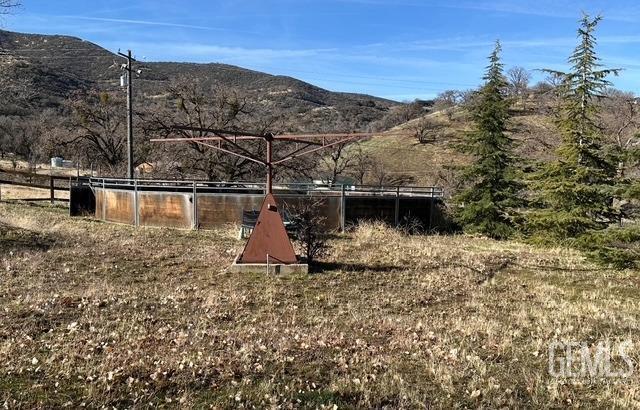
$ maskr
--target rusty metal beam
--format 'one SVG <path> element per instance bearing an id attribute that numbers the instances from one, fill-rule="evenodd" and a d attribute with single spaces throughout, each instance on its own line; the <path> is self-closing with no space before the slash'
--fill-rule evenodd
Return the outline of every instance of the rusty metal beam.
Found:
<path id="1" fill-rule="evenodd" d="M 219 129 L 207 128 L 188 126 L 174 126 L 171 128 L 178 130 L 196 131 L 201 132 L 205 132 L 212 133 L 217 135 L 224 134 L 240 137 L 240 136 L 244 136 L 258 138 L 264 138 L 264 135 L 255 133 L 234 131 L 232 130 L 223 130 Z"/>
<path id="2" fill-rule="evenodd" d="M 296 149 L 282 157 L 285 158 L 286 158 L 297 154 L 304 151 L 309 148 L 313 146 L 321 146 L 320 144 L 303 142 L 305 143 L 302 144 L 307 144 L 300 148 Z"/>
<path id="3" fill-rule="evenodd" d="M 169 138 L 158 138 L 150 139 L 151 142 L 186 142 L 209 141 L 225 141 L 228 139 L 224 138 L 216 136 L 217 137 L 191 137 Z M 233 139 L 239 141 L 263 139 L 258 137 L 246 136 L 232 136 Z"/>
<path id="4" fill-rule="evenodd" d="M 233 140 L 251 140 L 262 139 L 250 136 L 235 136 L 230 137 L 221 136 L 211 137 L 174 138 L 154 139 L 149 140 L 152 142 L 187 142 L 199 144 L 213 148 L 218 150 L 224 152 L 264 164 L 267 164 L 263 161 L 258 159 L 256 155 L 238 144 Z M 211 141 L 226 142 L 244 153 L 244 155 L 241 155 L 232 151 L 226 150 L 220 146 L 216 147 L 209 144 L 203 143 L 203 141 Z"/>
<path id="5" fill-rule="evenodd" d="M 254 158 L 234 152 L 217 146 L 200 141 L 192 141 L 198 144 L 199 144 L 213 149 L 219 151 L 229 154 L 258 163 L 262 165 L 268 165 L 265 161 Z"/>
<path id="6" fill-rule="evenodd" d="M 245 140 L 268 139 L 287 141 L 302 142 L 306 140 L 313 139 L 342 138 L 346 137 L 351 138 L 366 138 L 384 134 L 362 133 L 325 134 L 286 134 L 276 135 L 266 134 L 258 136 L 244 133 L 228 133 L 230 136 L 225 136 L 226 132 L 222 131 L 218 132 L 213 130 L 205 129 L 190 128 L 186 130 L 208 132 L 215 134 L 215 136 L 203 137 L 164 138 L 151 139 L 150 142 L 167 142 L 198 141 L 220 141 Z"/>
<path id="7" fill-rule="evenodd" d="M 358 139 L 358 137 L 354 137 L 352 138 L 345 139 L 329 143 L 325 143 L 324 145 L 302 152 L 295 154 L 290 155 L 278 160 L 272 163 L 273 165 L 277 165 L 284 162 L 291 160 L 297 157 L 319 151 L 326 148 L 340 144 L 354 141 Z"/>

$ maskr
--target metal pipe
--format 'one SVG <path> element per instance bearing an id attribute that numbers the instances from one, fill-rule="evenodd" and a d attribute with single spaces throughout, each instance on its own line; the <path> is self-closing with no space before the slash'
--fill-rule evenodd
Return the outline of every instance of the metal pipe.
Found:
<path id="1" fill-rule="evenodd" d="M 273 174 L 272 151 L 272 140 L 267 138 L 266 143 L 266 159 L 267 173 L 266 188 L 267 194 L 271 194 L 273 189 L 272 182 Z"/>

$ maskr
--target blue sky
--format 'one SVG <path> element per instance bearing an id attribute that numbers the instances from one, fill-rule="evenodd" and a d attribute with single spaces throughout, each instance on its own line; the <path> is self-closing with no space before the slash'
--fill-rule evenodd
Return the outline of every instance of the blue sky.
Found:
<path id="1" fill-rule="evenodd" d="M 598 31 L 600 55 L 607 66 L 625 69 L 614 81 L 616 86 L 629 91 L 638 91 L 640 83 L 640 2 L 633 0 L 588 1 L 566 0 L 519 1 L 515 0 L 245 0 L 191 0 L 175 1 L 153 0 L 72 0 L 66 1 L 22 0 L 23 6 L 18 13 L 4 19 L 3 24 L 9 30 L 37 33 L 74 35 L 93 42 L 113 51 L 130 48 L 139 59 L 151 61 L 223 62 L 275 74 L 290 75 L 331 90 L 366 93 L 398 100 L 432 97 L 443 89 L 471 89 L 480 83 L 486 60 L 496 38 L 503 42 L 503 60 L 507 67 L 518 65 L 531 70 L 543 68 L 566 69 L 566 60 L 576 43 L 577 22 L 582 11 L 605 16 Z M 542 74 L 534 73 L 534 79 L 540 79 Z"/>

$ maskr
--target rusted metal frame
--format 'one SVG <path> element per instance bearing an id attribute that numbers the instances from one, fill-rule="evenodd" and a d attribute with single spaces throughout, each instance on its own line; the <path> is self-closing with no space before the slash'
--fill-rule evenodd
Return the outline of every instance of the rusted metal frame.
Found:
<path id="1" fill-rule="evenodd" d="M 158 138 L 150 139 L 151 142 L 185 142 L 208 141 L 222 141 L 227 139 L 219 136 L 213 136 L 211 137 L 191 137 L 169 138 Z M 235 140 L 257 140 L 264 139 L 260 137 L 246 136 L 231 136 Z"/>
<path id="2" fill-rule="evenodd" d="M 215 129 L 211 128 L 196 127 L 188 126 L 173 126 L 172 129 L 191 131 L 207 132 L 212 133 L 218 135 L 222 134 L 226 134 L 238 137 L 266 138 L 264 134 L 251 133 L 235 131 Z"/>
<path id="3" fill-rule="evenodd" d="M 251 156 L 254 154 L 252 153 L 235 142 L 227 137 L 221 135 L 217 135 L 214 137 L 197 137 L 175 138 L 153 139 L 149 140 L 152 142 L 189 142 L 198 144 L 204 141 L 211 141 L 226 142 L 248 155 Z M 242 136 L 231 136 L 235 140 L 253 140 L 264 139 L 264 137 Z M 209 147 L 214 147 L 213 145 L 208 145 L 203 143 L 202 145 L 205 145 Z M 222 152 L 233 153 L 230 151 L 224 151 Z M 216 149 L 220 149 L 222 151 L 223 149 L 215 147 Z"/>
<path id="4" fill-rule="evenodd" d="M 325 147 L 327 146 L 326 142 L 326 138 L 322 138 L 322 142 L 307 141 L 297 138 L 298 137 L 291 138 L 287 136 L 286 138 L 279 138 L 273 137 L 279 141 L 295 142 L 296 143 L 307 144 L 306 146 L 300 149 L 295 150 L 292 152 L 282 157 L 285 158 L 303 151 L 311 146 Z M 335 142 L 340 143 L 347 141 L 348 142 L 368 136 L 370 134 L 362 134 L 359 136 L 352 136 L 347 140 L 341 140 Z"/>
<path id="5" fill-rule="evenodd" d="M 218 149 L 222 151 L 223 150 L 220 144 L 223 141 L 228 143 L 234 147 L 241 151 L 247 156 L 252 158 L 255 160 L 257 159 L 253 153 L 241 146 L 237 144 L 237 143 L 222 135 L 217 134 L 216 136 L 218 137 L 217 141 L 219 141 L 219 145 Z M 262 138 L 258 138 L 250 137 L 247 139 L 264 139 Z M 236 140 L 241 137 L 235 136 L 231 137 L 235 139 L 237 139 Z M 193 142 L 197 143 L 200 141 L 195 140 Z M 207 144 L 202 144 L 205 145 Z M 227 151 L 230 152 L 232 151 Z M 243 157 L 246 158 L 248 157 Z"/>
<path id="6" fill-rule="evenodd" d="M 281 142 L 291 142 L 305 144 L 316 146 L 323 146 L 323 143 L 319 142 L 303 140 L 304 139 L 290 138 L 274 138 L 274 140 Z"/>
<path id="7" fill-rule="evenodd" d="M 244 140 L 263 139 L 267 138 L 272 134 L 266 134 L 262 135 L 240 132 L 235 132 L 193 127 L 189 127 L 185 128 L 181 127 L 173 127 L 178 130 L 185 130 L 207 132 L 214 134 L 216 136 L 208 137 L 194 137 L 172 138 L 161 138 L 151 139 L 151 141 L 156 142 L 162 141 L 173 142 L 185 140 L 213 140 L 233 138 L 239 140 Z M 341 134 L 289 134 L 273 135 L 270 137 L 274 140 L 301 140 L 325 138 L 338 138 L 347 137 L 351 138 L 355 137 L 360 138 L 366 138 L 374 136 L 376 134 L 368 133 L 347 133 Z M 224 136 L 226 133 L 231 137 Z M 395 136 L 397 135 L 393 134 L 387 136 Z M 396 136 L 402 136 L 403 134 L 399 134 Z"/>
<path id="8" fill-rule="evenodd" d="M 275 140 L 292 139 L 307 139 L 330 138 L 341 138 L 345 137 L 352 138 L 366 138 L 374 136 L 376 134 L 368 133 L 336 133 L 334 134 L 286 134 L 276 135 L 273 137 Z"/>
<path id="9" fill-rule="evenodd" d="M 255 159 L 257 159 L 253 153 L 241 146 L 237 144 L 237 142 L 232 141 L 228 138 L 225 137 L 221 135 L 218 135 L 221 139 L 218 144 L 219 148 L 217 149 L 222 149 L 221 144 L 222 141 L 229 143 L 231 145 L 241 151 L 246 155 Z M 240 137 L 232 137 L 232 138 L 236 139 Z M 258 139 L 260 138 L 255 138 Z"/>
<path id="10" fill-rule="evenodd" d="M 351 138 L 345 139 L 329 143 L 323 145 L 310 150 L 305 151 L 297 154 L 288 156 L 273 162 L 273 165 L 277 165 L 281 163 L 295 158 L 300 156 L 305 155 L 333 146 L 344 143 L 352 142 L 360 137 L 353 137 Z"/>
<path id="11" fill-rule="evenodd" d="M 321 146 L 323 145 L 312 143 L 302 142 L 303 144 L 307 144 L 301 148 L 295 150 L 285 155 L 283 158 L 286 158 L 297 154 L 308 149 L 309 148 L 313 146 Z"/>
<path id="12" fill-rule="evenodd" d="M 273 163 L 272 159 L 273 141 L 272 139 L 266 139 L 266 165 L 267 169 L 266 182 L 266 194 L 268 195 L 272 194 L 273 190 Z"/>
<path id="13" fill-rule="evenodd" d="M 251 157 L 235 152 L 210 144 L 204 142 L 198 141 L 193 141 L 196 143 L 228 154 L 234 155 L 241 158 L 258 163 L 263 165 L 267 165 L 265 161 L 261 160 Z"/>

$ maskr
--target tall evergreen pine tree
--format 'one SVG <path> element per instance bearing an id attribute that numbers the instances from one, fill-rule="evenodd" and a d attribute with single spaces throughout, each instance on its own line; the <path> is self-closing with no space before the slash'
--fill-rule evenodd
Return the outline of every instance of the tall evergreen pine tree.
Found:
<path id="1" fill-rule="evenodd" d="M 454 199 L 459 206 L 455 216 L 466 232 L 483 234 L 496 239 L 508 238 L 514 231 L 513 211 L 520 203 L 518 194 L 521 188 L 515 177 L 514 158 L 512 153 L 513 141 L 506 133 L 509 103 L 504 94 L 507 87 L 507 81 L 503 73 L 503 65 L 500 59 L 501 45 L 498 41 L 489 58 L 489 65 L 483 78 L 485 83 L 478 92 L 476 101 L 470 112 L 474 122 L 474 130 L 466 135 L 463 143 L 460 147 L 461 151 L 472 156 L 474 162 L 465 169 L 463 175 L 464 189 Z"/>
<path id="2" fill-rule="evenodd" d="M 591 19 L 585 14 L 577 31 L 580 42 L 569 59 L 572 68 L 569 73 L 547 70 L 563 78 L 561 89 L 562 102 L 559 111 L 557 125 L 562 135 L 562 142 L 557 151 L 557 159 L 542 166 L 533 178 L 531 189 L 535 209 L 527 215 L 527 229 L 536 241 L 550 243 L 574 239 L 590 231 L 605 229 L 616 217 L 613 201 L 616 167 L 605 156 L 602 151 L 600 130 L 597 124 L 598 114 L 596 99 L 601 97 L 605 88 L 611 84 L 605 78 L 611 74 L 617 74 L 618 70 L 602 69 L 595 51 L 596 42 L 594 31 L 601 18 Z"/>

